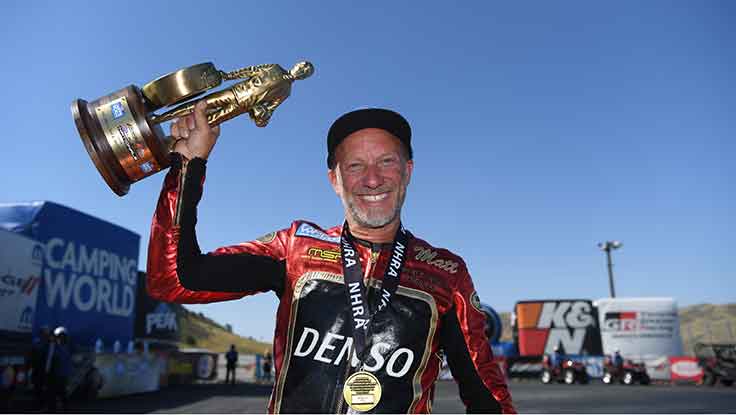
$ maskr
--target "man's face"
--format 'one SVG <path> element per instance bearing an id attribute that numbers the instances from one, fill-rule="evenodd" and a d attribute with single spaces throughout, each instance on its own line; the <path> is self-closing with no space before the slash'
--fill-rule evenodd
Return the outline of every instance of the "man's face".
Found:
<path id="1" fill-rule="evenodd" d="M 382 129 L 368 128 L 356 132 L 345 138 L 335 151 L 336 167 L 329 171 L 328 175 L 333 188 L 342 201 L 348 216 L 358 225 L 368 228 L 380 228 L 400 220 L 400 213 L 413 167 L 413 162 L 405 159 L 401 142 L 395 137 Z"/>

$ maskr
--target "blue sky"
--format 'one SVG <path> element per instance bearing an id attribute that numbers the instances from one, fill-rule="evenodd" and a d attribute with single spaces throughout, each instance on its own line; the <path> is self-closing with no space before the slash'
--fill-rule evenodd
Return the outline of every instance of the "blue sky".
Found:
<path id="1" fill-rule="evenodd" d="M 625 246 L 614 254 L 617 295 L 622 296 L 673 296 L 681 304 L 734 302 L 736 295 L 731 248 L 736 244 L 734 175 L 736 91 L 735 6 L 732 2 L 629 1 L 617 2 L 425 2 L 91 2 L 11 2 L 0 2 L 0 48 L 3 91 L 0 107 L 3 142 L 1 202 L 51 200 L 130 228 L 142 236 L 140 267 L 144 268 L 150 221 L 164 173 L 134 184 L 126 197 L 118 198 L 105 186 L 81 145 L 68 106 L 74 98 L 95 99 L 131 84 L 140 86 L 164 73 L 208 60 L 224 71 L 259 63 L 277 63 L 287 67 L 304 58 L 314 62 L 316 75 L 294 85 L 292 97 L 278 109 L 267 129 L 256 128 L 245 116 L 227 122 L 210 160 L 204 199 L 200 205 L 198 233 L 203 250 L 253 239 L 302 218 L 328 226 L 342 222 L 342 207 L 326 180 L 325 135 L 333 119 L 356 107 L 383 106 L 399 110 L 412 122 L 416 165 L 403 215 L 405 225 L 420 237 L 464 256 L 482 300 L 505 312 L 521 299 L 566 297 L 600 298 L 608 295 L 605 260 L 595 243 L 609 239 L 622 240 Z M 271 340 L 277 298 L 267 294 L 235 302 L 192 307 L 246 335 Z"/>

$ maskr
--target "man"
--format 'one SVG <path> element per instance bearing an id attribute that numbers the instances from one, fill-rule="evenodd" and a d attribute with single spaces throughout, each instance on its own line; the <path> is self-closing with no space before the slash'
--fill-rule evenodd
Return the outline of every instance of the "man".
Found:
<path id="1" fill-rule="evenodd" d="M 345 224 L 325 230 L 307 221 L 295 220 L 290 227 L 249 242 L 219 249 L 205 256 L 200 252 L 195 235 L 196 207 L 202 193 L 206 162 L 220 131 L 207 125 L 203 104 L 191 115 L 180 119 L 171 125 L 171 134 L 175 139 L 172 167 L 165 180 L 154 218 L 148 256 L 148 294 L 163 301 L 199 303 L 228 300 L 271 290 L 280 298 L 276 321 L 274 344 L 275 383 L 269 406 L 270 412 L 312 412 L 333 413 L 360 412 L 389 413 L 430 412 L 435 380 L 439 373 L 438 350 L 444 350 L 468 412 L 514 412 L 511 396 L 484 334 L 485 318 L 465 264 L 460 257 L 417 238 L 401 226 L 400 212 L 413 169 L 410 126 L 402 116 L 390 110 L 368 109 L 347 113 L 334 122 L 328 134 L 328 180 L 345 207 Z"/>
<path id="2" fill-rule="evenodd" d="M 560 352 L 560 347 L 556 345 L 553 349 L 553 353 L 550 356 L 550 365 L 554 373 L 555 372 L 556 373 L 559 369 L 561 365 L 563 358 L 562 354 Z"/>
<path id="3" fill-rule="evenodd" d="M 53 330 L 53 338 L 48 351 L 45 368 L 47 380 L 47 399 L 48 409 L 51 413 L 56 412 L 57 406 L 57 402 L 61 401 L 61 410 L 66 411 L 68 407 L 68 402 L 66 390 L 72 370 L 72 363 L 71 352 L 66 327 L 60 326 Z"/>
<path id="4" fill-rule="evenodd" d="M 238 353 L 235 348 L 235 344 L 231 344 L 230 349 L 225 355 L 226 359 L 226 378 L 225 383 L 235 384 L 235 372 L 238 359 Z"/>
<path id="5" fill-rule="evenodd" d="M 615 373 L 616 376 L 621 376 L 623 371 L 624 361 L 619 349 L 616 349 L 613 356 L 611 360 Z"/>
<path id="6" fill-rule="evenodd" d="M 46 358 L 48 354 L 49 345 L 51 338 L 50 328 L 44 325 L 39 328 L 39 337 L 33 341 L 30 360 L 32 371 L 31 379 L 36 400 L 39 404 L 43 404 L 46 384 Z"/>
<path id="7" fill-rule="evenodd" d="M 264 356 L 262 365 L 263 375 L 263 380 L 266 382 L 270 382 L 271 380 L 272 356 L 270 352 L 271 351 L 266 351 L 265 355 Z"/>

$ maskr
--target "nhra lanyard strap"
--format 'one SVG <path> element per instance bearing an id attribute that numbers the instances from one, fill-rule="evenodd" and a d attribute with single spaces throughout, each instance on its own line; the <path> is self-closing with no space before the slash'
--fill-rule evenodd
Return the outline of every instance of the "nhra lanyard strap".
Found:
<path id="1" fill-rule="evenodd" d="M 369 311 L 369 306 L 366 299 L 366 288 L 363 280 L 362 269 L 347 222 L 345 221 L 341 235 L 341 255 L 347 300 L 350 305 L 350 319 L 352 323 L 353 338 L 356 352 L 359 361 L 363 361 L 362 357 L 366 348 L 366 334 L 369 330 L 372 318 L 379 312 L 383 311 L 389 304 L 399 285 L 400 275 L 405 262 L 405 255 L 409 237 L 408 233 L 401 224 L 398 229 L 392 245 L 391 257 L 383 279 L 381 294 L 381 299 L 376 312 L 371 315 Z"/>

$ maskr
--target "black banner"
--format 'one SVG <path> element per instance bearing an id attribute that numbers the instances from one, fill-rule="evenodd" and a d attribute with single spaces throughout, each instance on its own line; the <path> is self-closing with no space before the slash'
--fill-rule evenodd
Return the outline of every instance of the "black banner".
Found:
<path id="1" fill-rule="evenodd" d="M 138 277 L 135 316 L 134 337 L 148 339 L 170 341 L 179 341 L 180 337 L 179 326 L 179 318 L 176 309 L 177 305 L 161 302 L 153 299 L 147 294 L 145 285 L 146 273 L 139 272 Z"/>

